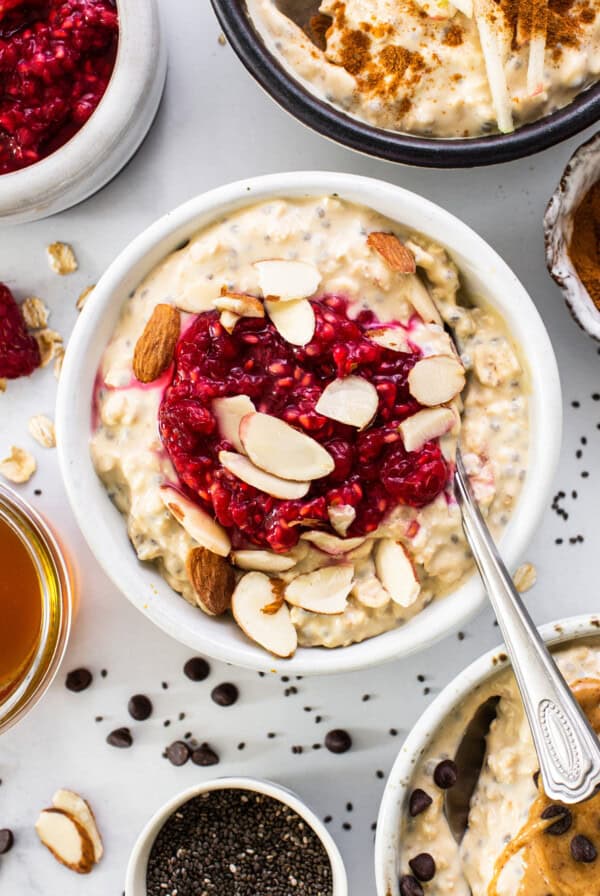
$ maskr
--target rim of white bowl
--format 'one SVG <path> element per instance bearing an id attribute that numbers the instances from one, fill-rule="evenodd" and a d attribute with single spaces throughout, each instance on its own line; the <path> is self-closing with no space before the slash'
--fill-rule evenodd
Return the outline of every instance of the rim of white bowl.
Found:
<path id="1" fill-rule="evenodd" d="M 304 819 L 313 830 L 326 850 L 332 870 L 332 896 L 348 896 L 348 884 L 346 870 L 338 847 L 324 824 L 318 817 L 294 792 L 279 784 L 266 780 L 249 777 L 228 776 L 210 780 L 182 791 L 158 809 L 144 827 L 135 844 L 129 859 L 126 875 L 126 896 L 147 896 L 146 881 L 147 864 L 152 847 L 160 831 L 170 816 L 185 803 L 199 795 L 216 790 L 231 789 L 239 789 L 264 794 L 288 806 Z M 143 886 L 139 877 L 143 875 Z"/>
<path id="2" fill-rule="evenodd" d="M 523 286 L 497 253 L 471 228 L 435 204 L 397 186 L 361 176 L 326 172 L 291 172 L 238 181 L 198 196 L 159 219 L 140 235 L 113 261 L 88 299 L 70 340 L 59 384 L 56 414 L 60 465 L 70 503 L 91 550 L 115 584 L 149 619 L 181 643 L 213 657 L 245 668 L 306 674 L 329 674 L 365 668 L 417 652 L 464 625 L 485 603 L 484 588 L 475 574 L 456 592 L 430 605 L 407 624 L 363 642 L 334 650 L 322 647 L 300 648 L 290 660 L 278 660 L 247 640 L 231 620 L 224 636 L 225 620 L 203 616 L 207 629 L 199 622 L 198 611 L 173 592 L 156 571 L 141 565 L 126 538 L 124 520 L 110 501 L 93 468 L 89 450 L 92 390 L 100 358 L 113 330 L 120 307 L 148 271 L 194 233 L 231 211 L 269 198 L 332 195 L 370 207 L 439 241 L 449 249 L 470 289 L 477 286 L 503 314 L 511 332 L 521 340 L 529 363 L 531 387 L 531 461 L 516 510 L 499 544 L 508 566 L 515 566 L 536 530 L 548 498 L 559 455 L 562 425 L 562 402 L 558 371 L 552 346 L 540 316 Z"/>
<path id="3" fill-rule="evenodd" d="M 397 865 L 397 846 L 402 819 L 402 812 L 415 768 L 435 733 L 456 706 L 467 698 L 479 684 L 510 666 L 505 646 L 501 644 L 479 657 L 461 672 L 448 684 L 428 707 L 409 733 L 389 773 L 379 811 L 375 847 L 375 869 L 377 896 L 399 896 Z M 545 642 L 552 646 L 557 646 L 566 642 L 593 637 L 600 638 L 600 617 L 589 613 L 548 623 L 538 628 Z"/>

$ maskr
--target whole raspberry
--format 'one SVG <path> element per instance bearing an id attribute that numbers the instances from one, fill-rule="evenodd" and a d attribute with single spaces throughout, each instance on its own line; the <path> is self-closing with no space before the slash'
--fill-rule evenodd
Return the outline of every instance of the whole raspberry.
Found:
<path id="1" fill-rule="evenodd" d="M 38 344 L 34 338 L 28 331 L 20 309 L 9 290 L 4 284 L 0 283 L 0 378 L 14 379 L 23 376 L 28 376 L 40 365 L 41 359 Z"/>

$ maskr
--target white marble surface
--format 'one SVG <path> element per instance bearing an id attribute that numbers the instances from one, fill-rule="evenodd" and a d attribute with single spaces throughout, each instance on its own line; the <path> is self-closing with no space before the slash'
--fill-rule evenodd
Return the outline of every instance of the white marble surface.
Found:
<path id="1" fill-rule="evenodd" d="M 106 580 L 76 530 L 58 474 L 55 452 L 39 448 L 26 433 L 31 414 L 52 414 L 57 385 L 49 369 L 27 381 L 12 384 L 0 401 L 0 453 L 14 442 L 35 452 L 40 466 L 36 476 L 21 490 L 57 525 L 80 569 L 82 604 L 63 671 L 39 708 L 0 741 L 0 825 L 15 829 L 16 849 L 0 861 L 1 896 L 121 896 L 128 853 L 148 815 L 172 794 L 217 772 L 269 776 L 292 787 L 323 815 L 333 814 L 331 829 L 347 862 L 352 896 L 373 893 L 372 829 L 384 783 L 375 772 L 389 770 L 404 733 L 439 689 L 469 661 L 499 640 L 488 609 L 467 628 L 464 642 L 452 638 L 420 656 L 376 670 L 334 679 L 294 681 L 299 694 L 284 698 L 286 684 L 214 663 L 210 680 L 194 685 L 181 675 L 189 652 L 152 628 Z M 54 219 L 1 231 L 0 276 L 19 296 L 41 295 L 52 308 L 51 325 L 67 336 L 76 319 L 75 300 L 83 286 L 93 283 L 122 246 L 160 214 L 200 191 L 240 177 L 287 169 L 316 168 L 352 171 L 386 178 L 433 199 L 465 219 L 500 251 L 528 287 L 550 330 L 563 376 L 566 418 L 564 448 L 556 488 L 566 491 L 567 523 L 548 511 L 527 557 L 539 568 L 539 583 L 527 600 L 538 622 L 598 608 L 597 581 L 600 404 L 590 397 L 600 390 L 598 349 L 572 322 L 543 266 L 541 219 L 544 206 L 577 139 L 533 159 L 485 170 L 447 173 L 414 170 L 371 161 L 336 147 L 302 128 L 261 94 L 229 48 L 218 44 L 218 29 L 207 0 L 163 0 L 164 22 L 170 45 L 170 69 L 164 103 L 147 141 L 127 169 L 96 197 Z M 95 809 L 106 841 L 106 857 L 89 878 L 82 879 L 60 867 L 38 843 L 32 828 L 37 814 L 60 785 L 85 793 Z M 187 731 L 211 742 L 223 759 L 217 769 L 174 768 L 160 757 L 164 746 Z M 156 707 L 151 721 L 131 724 L 136 743 L 130 751 L 117 751 L 104 743 L 111 729 L 129 723 L 126 701 L 133 692 L 149 693 Z M 79 273 L 61 279 L 48 270 L 44 247 L 57 238 L 74 243 L 80 263 Z M 355 749 L 344 757 L 310 749 L 333 726 L 351 730 Z M 96 674 L 92 688 L 78 696 L 64 690 L 64 672 L 83 663 Z M 239 684 L 242 698 L 234 708 L 220 709 L 209 700 L 210 688 L 225 679 Z M 574 457 L 582 435 L 588 437 L 581 460 Z M 568 545 L 568 538 L 582 533 L 584 544 Z M 303 744 L 303 755 L 292 755 L 293 744 Z M 396 739 L 388 734 L 392 725 L 401 731 Z"/>

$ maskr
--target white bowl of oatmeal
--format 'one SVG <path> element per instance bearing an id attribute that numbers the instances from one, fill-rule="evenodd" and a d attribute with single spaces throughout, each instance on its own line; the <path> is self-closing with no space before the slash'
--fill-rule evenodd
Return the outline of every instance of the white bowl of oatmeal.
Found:
<path id="1" fill-rule="evenodd" d="M 448 213 L 415 195 L 382 182 L 338 173 L 291 173 L 237 183 L 200 196 L 166 216 L 135 240 L 110 267 L 88 300 L 70 343 L 60 384 L 57 413 L 61 465 L 71 503 L 93 552 L 122 592 L 161 629 L 194 649 L 242 666 L 318 674 L 360 668 L 417 651 L 463 624 L 482 605 L 483 589 L 472 569 L 450 487 L 453 449 L 458 433 L 476 492 L 509 565 L 516 565 L 543 512 L 558 455 L 561 427 L 561 395 L 553 351 L 539 316 L 520 283 L 486 243 Z M 440 314 L 452 322 L 463 352 L 458 359 L 441 324 Z"/>
<path id="2" fill-rule="evenodd" d="M 378 896 L 441 896 L 451 892 L 461 896 L 523 896 L 536 893 L 577 894 L 597 892 L 600 866 L 593 853 L 600 847 L 598 832 L 600 797 L 570 808 L 552 804 L 542 791 L 537 759 L 515 679 L 502 646 L 485 654 L 452 681 L 428 708 L 409 735 L 390 773 L 378 819 L 375 861 Z M 594 728 L 599 730 L 600 666 L 599 618 L 587 615 L 548 624 L 540 630 Z M 500 697 L 487 738 L 486 758 L 471 803 L 467 830 L 460 845 L 454 840 L 444 813 L 444 795 L 461 768 L 451 765 L 465 730 L 477 710 L 489 697 Z"/>

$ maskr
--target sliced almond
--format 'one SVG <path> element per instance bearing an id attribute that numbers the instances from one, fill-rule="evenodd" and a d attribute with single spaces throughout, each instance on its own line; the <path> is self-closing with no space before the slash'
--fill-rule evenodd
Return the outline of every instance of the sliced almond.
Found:
<path id="1" fill-rule="evenodd" d="M 47 847 L 57 860 L 71 870 L 81 874 L 86 874 L 90 872 L 94 864 L 94 847 L 84 827 L 72 816 L 56 808 L 43 809 L 36 822 L 35 828 L 42 844 Z"/>
<path id="2" fill-rule="evenodd" d="M 231 550 L 231 542 L 224 528 L 202 508 L 191 501 L 173 487 L 163 484 L 160 488 L 160 496 L 165 506 L 186 531 L 199 545 L 220 556 L 227 557 Z"/>
<path id="3" fill-rule="evenodd" d="M 339 378 L 328 384 L 322 393 L 315 407 L 316 412 L 324 416 L 342 423 L 362 429 L 369 425 L 377 413 L 379 398 L 376 388 L 367 380 L 359 376 L 349 376 L 345 378 Z"/>
<path id="4" fill-rule="evenodd" d="M 391 599 L 390 595 L 383 586 L 375 573 L 375 564 L 370 557 L 356 565 L 355 572 L 355 579 L 352 589 L 352 594 L 362 605 L 371 609 L 380 609 L 388 604 Z"/>
<path id="5" fill-rule="evenodd" d="M 133 361 L 133 370 L 136 377 L 141 383 L 149 383 L 154 381 L 171 365 L 180 331 L 180 320 L 181 316 L 179 310 L 168 304 L 158 304 L 154 310 L 135 346 Z"/>
<path id="6" fill-rule="evenodd" d="M 225 310 L 221 312 L 219 319 L 221 326 L 231 335 L 233 332 L 237 323 L 240 319 L 240 316 L 230 311 Z"/>
<path id="7" fill-rule="evenodd" d="M 221 615 L 229 609 L 231 602 L 231 596 L 235 587 L 235 573 L 230 563 L 223 557 L 202 546 L 191 550 L 188 554 L 186 560 L 186 571 L 196 593 L 200 607 L 210 615 Z"/>
<path id="8" fill-rule="evenodd" d="M 268 316 L 282 338 L 292 345 L 303 347 L 313 339 L 316 325 L 314 310 L 310 302 L 305 299 L 285 302 L 265 301 Z"/>
<path id="9" fill-rule="evenodd" d="M 404 547 L 399 543 L 391 539 L 384 539 L 378 542 L 375 551 L 375 564 L 378 578 L 394 602 L 405 608 L 410 607 L 418 598 L 420 591 L 420 584 L 418 580 L 412 563 Z"/>
<path id="10" fill-rule="evenodd" d="M 338 615 L 344 612 L 352 585 L 354 576 L 354 566 L 350 564 L 342 564 L 334 566 L 324 567 L 307 574 L 298 576 L 289 583 L 285 591 L 285 598 L 288 603 L 308 611 L 325 615 Z"/>
<path id="11" fill-rule="evenodd" d="M 212 401 L 212 409 L 217 419 L 220 435 L 229 442 L 240 454 L 245 452 L 239 436 L 239 429 L 242 418 L 255 411 L 255 407 L 251 399 L 244 394 L 230 397 L 217 398 Z"/>
<path id="12" fill-rule="evenodd" d="M 225 292 L 218 298 L 214 300 L 214 306 L 221 311 L 229 311 L 241 317 L 261 318 L 265 316 L 265 311 L 263 303 L 256 297 L 248 294 L 238 293 L 231 293 Z"/>
<path id="13" fill-rule="evenodd" d="M 337 537 L 328 533 L 319 531 L 310 531 L 302 534 L 301 539 L 311 543 L 320 550 L 324 552 L 335 556 L 345 554 L 361 546 L 366 540 L 366 536 L 346 539 Z"/>
<path id="14" fill-rule="evenodd" d="M 443 322 L 440 314 L 427 288 L 418 275 L 414 275 L 410 281 L 410 289 L 408 298 L 416 312 L 424 323 L 434 323 L 442 326 Z"/>
<path id="15" fill-rule="evenodd" d="M 420 404 L 430 407 L 446 403 L 450 401 L 461 392 L 465 385 L 465 373 L 464 368 L 458 359 L 443 355 L 432 355 L 418 361 L 408 375 L 409 392 Z"/>
<path id="16" fill-rule="evenodd" d="M 348 529 L 352 524 L 356 517 L 356 509 L 351 505 L 333 505 L 328 507 L 328 515 L 331 525 L 340 536 L 345 537 Z"/>
<path id="17" fill-rule="evenodd" d="M 304 497 L 310 489 L 310 482 L 285 480 L 264 471 L 256 466 L 244 455 L 226 451 L 220 451 L 219 456 L 220 463 L 235 476 L 247 484 L 276 498 L 283 500 L 295 500 Z"/>
<path id="18" fill-rule="evenodd" d="M 234 564 L 241 569 L 271 573 L 284 572 L 296 566 L 297 560 L 292 557 L 261 550 L 241 550 L 232 552 L 231 559 Z"/>
<path id="19" fill-rule="evenodd" d="M 286 658 L 293 656 L 297 646 L 297 632 L 291 621 L 289 608 L 281 599 L 281 595 L 273 581 L 261 572 L 249 572 L 240 579 L 232 597 L 232 613 L 238 625 L 247 636 L 271 653 L 279 657 Z"/>
<path id="20" fill-rule="evenodd" d="M 366 333 L 367 337 L 378 345 L 391 351 L 407 353 L 411 351 L 407 332 L 400 326 L 388 326 L 386 327 L 375 328 L 369 329 Z"/>
<path id="21" fill-rule="evenodd" d="M 316 292 L 322 279 L 318 270 L 312 264 L 300 261 L 280 259 L 272 259 L 256 262 L 254 266 L 258 273 L 259 285 L 264 297 L 273 300 L 284 302 L 312 297 Z"/>
<path id="22" fill-rule="evenodd" d="M 335 464 L 331 455 L 315 440 L 304 433 L 297 430 L 281 419 L 264 413 L 250 413 L 242 419 L 239 429 L 240 440 L 247 454 L 256 466 L 275 476 L 296 481 L 304 481 L 318 479 L 328 475 L 334 470 Z"/>
<path id="23" fill-rule="evenodd" d="M 371 232 L 367 238 L 367 245 L 381 256 L 390 269 L 403 274 L 414 274 L 416 271 L 416 262 L 413 254 L 393 233 Z"/>
<path id="24" fill-rule="evenodd" d="M 456 422 L 456 415 L 452 409 L 444 407 L 436 407 L 420 411 L 404 420 L 398 427 L 402 437 L 405 449 L 409 452 L 418 451 L 426 442 L 443 436 L 453 428 Z"/>
<path id="25" fill-rule="evenodd" d="M 69 815 L 83 827 L 92 843 L 95 863 L 99 862 L 103 855 L 103 845 L 94 814 L 88 803 L 78 794 L 70 790 L 60 789 L 53 796 L 52 803 L 53 807 Z"/>

